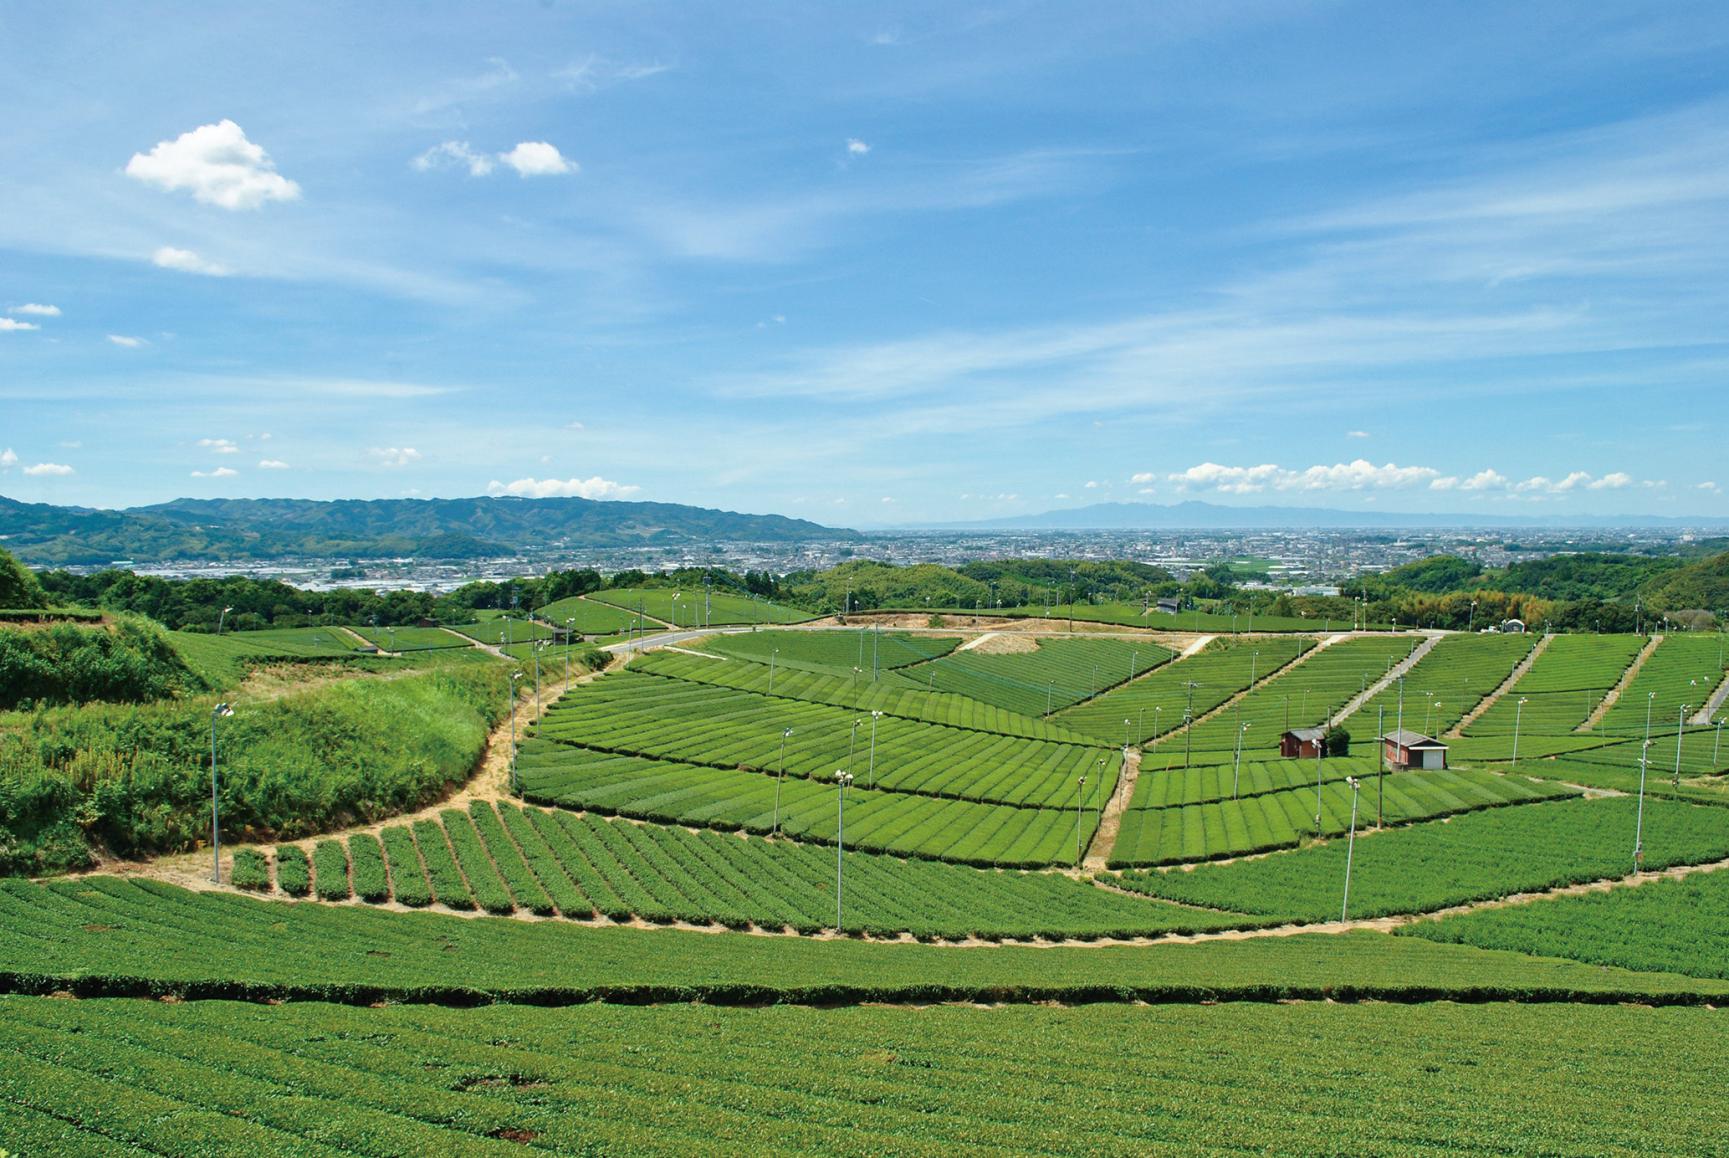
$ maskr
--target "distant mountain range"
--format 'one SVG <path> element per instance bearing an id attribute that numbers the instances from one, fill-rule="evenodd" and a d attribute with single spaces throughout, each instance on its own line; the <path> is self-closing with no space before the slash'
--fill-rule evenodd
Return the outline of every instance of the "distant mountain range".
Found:
<path id="1" fill-rule="evenodd" d="M 101 564 L 124 559 L 149 561 L 269 559 L 296 556 L 355 558 L 413 557 L 455 559 L 508 555 L 530 545 L 584 548 L 669 545 L 722 541 L 765 542 L 846 541 L 862 539 L 858 532 L 775 515 L 751 515 L 677 504 L 558 498 L 479 497 L 458 499 L 320 500 L 280 499 L 185 499 L 117 511 L 25 503 L 0 496 L 0 544 L 31 565 Z"/>
<path id="2" fill-rule="evenodd" d="M 1113 502 L 1027 515 L 966 522 L 895 528 L 901 530 L 1021 529 L 1026 530 L 1198 530 L 1221 529 L 1368 529 L 1589 527 L 1729 527 L 1729 517 L 1701 518 L 1646 516 L 1589 516 L 1557 512 L 1526 516 L 1493 514 L 1425 514 L 1276 506 L 1235 507 L 1196 501 L 1171 504 Z"/>

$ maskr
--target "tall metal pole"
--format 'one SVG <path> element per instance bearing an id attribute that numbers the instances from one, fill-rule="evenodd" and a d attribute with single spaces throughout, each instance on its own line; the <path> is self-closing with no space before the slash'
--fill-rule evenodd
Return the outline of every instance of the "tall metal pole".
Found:
<path id="1" fill-rule="evenodd" d="M 1084 775 L 1078 778 L 1077 793 L 1076 861 L 1077 868 L 1082 862 L 1082 850 L 1081 837 L 1083 814 L 1084 786 L 1087 780 Z"/>
<path id="2" fill-rule="evenodd" d="M 1686 715 L 1689 705 L 1681 705 L 1678 715 L 1676 749 L 1674 771 L 1672 785 L 1678 789 L 1682 757 L 1683 737 L 1683 731 Z"/>
<path id="3" fill-rule="evenodd" d="M 1642 821 L 1649 750 L 1651 742 L 1648 738 L 1642 745 L 1640 768 L 1640 785 L 1636 824 L 1636 834 L 1633 864 L 1634 873 L 1641 871 L 1643 855 L 1642 840 Z"/>
<path id="4" fill-rule="evenodd" d="M 778 655 L 778 648 L 771 650 L 771 667 L 768 686 L 768 694 L 772 697 L 775 675 L 775 666 Z"/>
<path id="5" fill-rule="evenodd" d="M 1239 723 L 1237 738 L 1233 776 L 1233 798 L 1237 798 L 1239 794 L 1239 783 L 1244 734 L 1251 723 Z"/>
<path id="6" fill-rule="evenodd" d="M 1386 743 L 1384 729 L 1384 704 L 1377 706 L 1378 761 L 1377 784 L 1377 829 L 1383 826 L 1384 783 L 1386 768 Z"/>
<path id="7" fill-rule="evenodd" d="M 843 895 L 844 845 L 844 789 L 852 783 L 853 778 L 850 772 L 838 771 L 836 775 L 837 789 L 837 867 L 836 900 L 837 909 L 836 936 L 842 935 L 843 923 L 843 910 L 842 899 Z"/>
<path id="8" fill-rule="evenodd" d="M 771 828 L 771 833 L 777 835 L 779 831 L 779 816 L 782 785 L 784 781 L 784 770 L 786 741 L 793 733 L 793 729 L 789 727 L 783 730 L 781 737 L 779 765 L 777 776 L 773 822 Z"/>
<path id="9" fill-rule="evenodd" d="M 1347 861 L 1341 911 L 1341 922 L 1347 921 L 1350 883 L 1352 866 L 1354 855 L 1354 837 L 1357 820 L 1360 783 L 1357 777 L 1348 777 L 1347 781 L 1352 790 L 1352 808 L 1347 853 Z"/>
<path id="10" fill-rule="evenodd" d="M 850 776 L 850 771 L 854 764 L 854 756 L 856 745 L 856 733 L 863 723 L 862 719 L 855 719 L 849 732 L 849 754 L 847 766 L 847 770 Z"/>
<path id="11" fill-rule="evenodd" d="M 509 707 L 512 730 L 509 777 L 512 794 L 521 797 L 521 790 L 517 772 L 517 704 L 516 685 L 523 675 L 519 670 L 511 674 L 509 685 Z"/>
<path id="12" fill-rule="evenodd" d="M 218 783 L 218 762 L 216 736 L 216 721 L 220 718 L 233 715 L 232 709 L 227 702 L 219 702 L 213 708 L 211 718 L 211 795 L 212 807 L 211 840 L 213 852 L 213 882 L 221 884 L 220 861 Z"/>
<path id="13" fill-rule="evenodd" d="M 1512 759 L 1512 767 L 1516 768 L 1518 757 L 1518 749 L 1523 706 L 1528 700 L 1522 697 L 1516 704 L 1515 730 L 1513 736 Z"/>
<path id="14" fill-rule="evenodd" d="M 870 737 L 868 767 L 869 786 L 874 788 L 874 752 L 877 723 L 884 712 L 873 709 L 871 717 L 871 733 Z"/>
<path id="15" fill-rule="evenodd" d="M 1322 817 L 1323 807 L 1322 802 L 1323 768 L 1322 759 L 1324 752 L 1324 739 L 1318 739 L 1316 743 L 1317 755 L 1317 793 L 1316 834 L 1318 839 L 1322 833 Z"/>

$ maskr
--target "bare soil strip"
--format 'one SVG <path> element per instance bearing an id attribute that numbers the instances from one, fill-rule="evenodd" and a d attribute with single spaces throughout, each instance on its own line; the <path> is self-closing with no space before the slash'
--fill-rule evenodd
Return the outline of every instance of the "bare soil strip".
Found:
<path id="1" fill-rule="evenodd" d="M 1729 697 L 1729 672 L 1725 672 L 1724 677 L 1712 695 L 1708 698 L 1705 706 L 1689 722 L 1696 725 L 1709 725 L 1715 722 Z"/>
<path id="2" fill-rule="evenodd" d="M 1099 824 L 1083 861 L 1083 868 L 1089 872 L 1105 871 L 1117 840 L 1123 815 L 1132 799 L 1141 764 L 1141 751 L 1137 748 L 1129 748 L 1113 795 L 1105 804 Z"/>
<path id="3" fill-rule="evenodd" d="M 1476 705 L 1453 727 L 1444 734 L 1445 738 L 1459 738 L 1479 718 L 1506 694 L 1531 667 L 1547 648 L 1554 636 L 1542 636 L 1525 658 L 1520 661 L 1501 684 Z"/>
<path id="4" fill-rule="evenodd" d="M 1384 677 L 1370 686 L 1347 704 L 1327 722 L 1329 727 L 1339 727 L 1348 718 L 1382 691 L 1407 673 L 1434 649 L 1444 636 L 1431 634 L 1405 659 L 1388 671 Z"/>
<path id="5" fill-rule="evenodd" d="M 1665 638 L 1661 635 L 1653 635 L 1628 666 L 1620 679 L 1593 710 L 1585 721 L 1573 730 L 1577 733 L 1587 733 L 1593 730 L 1629 687 L 1647 661 Z"/>

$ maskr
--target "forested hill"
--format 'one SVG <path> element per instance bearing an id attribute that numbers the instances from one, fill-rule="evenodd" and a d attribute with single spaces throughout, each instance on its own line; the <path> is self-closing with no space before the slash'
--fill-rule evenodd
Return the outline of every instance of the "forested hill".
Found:
<path id="1" fill-rule="evenodd" d="M 604 547 L 724 540 L 769 542 L 859 539 L 858 533 L 776 515 L 752 515 L 676 504 L 559 498 L 476 497 L 459 499 L 319 500 L 279 499 L 186 499 L 118 511 L 24 503 L 0 496 L 0 538 L 20 559 L 36 565 L 97 564 L 115 560 L 258 559 L 308 555 L 366 558 L 408 555 L 443 558 L 465 558 L 508 553 L 530 543 Z"/>

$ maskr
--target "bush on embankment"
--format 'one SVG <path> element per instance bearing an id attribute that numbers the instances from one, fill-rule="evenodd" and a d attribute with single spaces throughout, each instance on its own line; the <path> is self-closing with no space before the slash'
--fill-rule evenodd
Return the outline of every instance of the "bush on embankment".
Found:
<path id="1" fill-rule="evenodd" d="M 299 838 L 354 822 L 372 822 L 427 803 L 472 771 L 491 727 L 506 709 L 503 665 L 451 667 L 394 679 L 350 678 L 263 702 L 236 701 L 233 715 L 217 721 L 222 832 L 229 838 Z M 41 874 L 88 866 L 98 846 L 123 857 L 186 851 L 209 837 L 211 704 L 202 699 L 134 705 L 99 704 L 39 710 L 10 731 L 0 731 L 0 875 Z"/>

